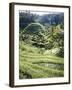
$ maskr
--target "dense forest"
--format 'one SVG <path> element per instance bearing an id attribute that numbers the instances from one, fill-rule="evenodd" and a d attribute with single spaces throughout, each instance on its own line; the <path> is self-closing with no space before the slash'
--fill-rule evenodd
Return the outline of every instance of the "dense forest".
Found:
<path id="1" fill-rule="evenodd" d="M 19 50 L 20 62 L 19 66 L 20 64 L 19 70 L 20 74 L 19 75 L 20 79 L 24 79 L 29 78 L 27 79 L 35 78 L 56 77 L 60 77 L 64 76 L 64 14 L 62 13 L 55 13 L 45 14 L 45 13 L 41 15 L 34 13 L 33 13 L 29 11 L 23 11 L 19 13 L 19 28 L 20 26 L 19 35 Z"/>

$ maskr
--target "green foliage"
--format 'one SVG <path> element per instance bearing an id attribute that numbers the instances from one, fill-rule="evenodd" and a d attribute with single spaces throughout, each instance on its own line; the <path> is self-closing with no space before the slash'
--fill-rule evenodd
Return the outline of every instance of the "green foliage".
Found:
<path id="1" fill-rule="evenodd" d="M 64 29 L 64 24 L 61 23 L 60 26 L 61 29 Z"/>
<path id="2" fill-rule="evenodd" d="M 56 53 L 57 56 L 64 57 L 64 49 L 65 48 L 61 47 L 58 53 Z"/>
<path id="3" fill-rule="evenodd" d="M 24 33 L 29 34 L 39 34 L 40 32 L 44 32 L 44 28 L 45 30 L 44 26 L 39 23 L 30 23 L 25 29 Z"/>
<path id="4" fill-rule="evenodd" d="M 20 79 L 24 79 L 22 78 L 26 79 L 37 78 L 41 78 L 44 77 L 42 78 L 53 77 L 60 77 L 64 75 L 63 70 L 64 67 L 62 66 L 64 63 L 63 58 L 58 57 L 53 55 L 46 55 L 44 54 L 45 50 L 46 49 L 41 49 L 28 44 L 26 44 L 22 41 L 21 40 L 19 50 L 20 54 L 19 52 L 20 56 L 19 54 L 20 58 L 19 70 L 20 74 L 19 75 Z M 54 67 L 52 67 L 51 65 L 49 66 L 44 65 L 47 64 L 50 63 L 54 64 Z"/>
<path id="5" fill-rule="evenodd" d="M 25 43 L 30 44 L 34 46 L 39 48 L 43 48 L 47 50 L 48 49 L 49 50 L 53 48 L 58 48 L 62 47 L 63 49 L 64 46 L 64 33 L 62 29 L 60 27 L 61 25 L 54 26 L 56 25 L 50 26 L 48 29 L 47 27 L 48 31 L 45 29 L 44 26 L 38 23 L 32 23 L 30 24 L 25 28 L 23 32 L 20 32 L 20 40 L 24 41 Z M 64 50 L 62 49 L 59 50 L 61 50 L 60 53 L 62 52 L 63 53 L 59 55 L 58 53 L 60 52 L 56 53 L 56 55 L 58 55 L 62 57 L 64 56 Z M 45 32 L 47 31 L 47 33 Z"/>
<path id="6" fill-rule="evenodd" d="M 58 20 L 57 16 L 51 15 L 47 15 L 44 17 L 32 14 L 33 13 L 27 12 L 23 12 L 25 13 L 19 13 L 23 15 L 20 16 L 20 22 L 23 22 L 21 23 L 20 24 L 19 41 L 19 60 L 20 58 L 19 67 L 19 78 L 21 79 L 25 79 L 40 78 L 57 77 L 63 77 L 64 75 L 64 25 L 62 21 L 60 21 L 62 16 L 58 15 L 59 19 Z M 56 17 L 56 23 L 52 18 L 52 16 Z M 46 21 L 49 20 L 48 16 L 49 18 L 50 16 L 50 21 Z M 39 20 L 38 18 L 39 16 Z M 44 19 L 46 18 L 48 19 Z"/>

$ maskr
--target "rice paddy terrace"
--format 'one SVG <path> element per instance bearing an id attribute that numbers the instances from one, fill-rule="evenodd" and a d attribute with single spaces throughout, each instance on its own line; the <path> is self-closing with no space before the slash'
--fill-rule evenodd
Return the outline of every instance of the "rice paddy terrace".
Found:
<path id="1" fill-rule="evenodd" d="M 44 54 L 45 52 L 44 50 L 42 53 L 41 49 L 38 48 L 28 44 L 23 43 L 25 42 L 20 42 L 19 55 L 20 53 L 19 57 L 20 55 L 19 69 L 20 75 L 19 73 L 19 78 L 22 79 L 28 79 L 39 78 L 43 78 L 58 77 L 63 77 L 64 75 L 64 58 L 55 56 L 56 55 L 48 54 Z"/>

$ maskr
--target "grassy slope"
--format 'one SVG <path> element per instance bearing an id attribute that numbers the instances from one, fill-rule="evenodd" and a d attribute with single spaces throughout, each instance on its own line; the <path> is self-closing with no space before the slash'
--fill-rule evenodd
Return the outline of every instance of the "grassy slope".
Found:
<path id="1" fill-rule="evenodd" d="M 30 45 L 28 45 L 22 42 L 20 42 L 20 65 L 19 63 L 20 67 L 20 78 L 40 78 L 44 77 L 42 78 L 51 77 L 59 77 L 60 75 L 60 77 L 64 75 L 63 68 L 62 66 L 62 69 L 58 68 L 58 65 L 56 68 L 52 68 L 45 66 L 39 65 L 39 63 L 51 63 L 59 65 L 63 65 L 64 63 L 64 62 L 63 58 L 58 57 L 53 55 L 44 55 L 40 53 L 40 49 L 37 48 Z"/>

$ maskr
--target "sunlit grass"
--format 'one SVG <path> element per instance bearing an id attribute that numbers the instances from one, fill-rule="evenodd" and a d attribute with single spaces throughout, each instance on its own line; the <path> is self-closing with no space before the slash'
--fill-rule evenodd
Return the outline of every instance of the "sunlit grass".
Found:
<path id="1" fill-rule="evenodd" d="M 58 57 L 54 55 L 45 55 L 40 53 L 40 49 L 31 45 L 25 44 L 24 42 L 20 42 L 19 55 L 20 53 L 19 57 L 20 55 L 20 61 L 19 68 L 20 74 L 19 75 L 20 79 L 24 79 L 28 78 L 32 79 L 30 78 L 41 78 L 56 77 L 63 77 L 64 75 L 64 67 L 60 67 L 62 68 L 58 67 L 58 65 L 65 65 L 64 64 L 64 58 Z M 48 63 L 57 64 L 57 65 L 55 68 L 53 68 L 46 66 L 40 65 L 40 63 L 46 63 L 44 64 Z"/>

